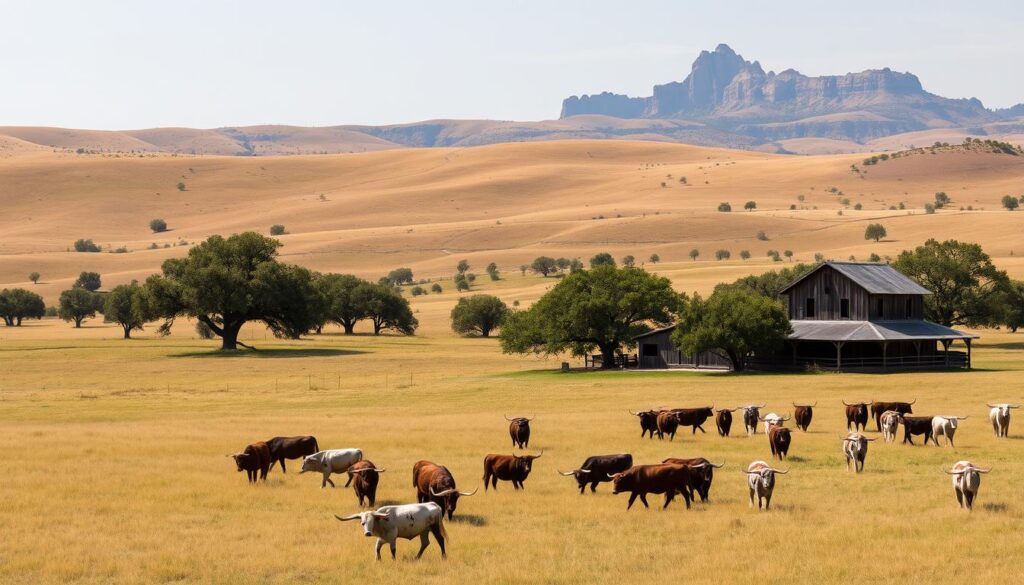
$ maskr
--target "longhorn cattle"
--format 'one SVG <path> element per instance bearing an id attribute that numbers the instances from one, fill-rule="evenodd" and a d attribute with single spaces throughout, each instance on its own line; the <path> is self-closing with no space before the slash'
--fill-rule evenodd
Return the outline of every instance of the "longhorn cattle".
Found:
<path id="1" fill-rule="evenodd" d="M 376 492 L 379 481 L 379 474 L 385 472 L 384 468 L 376 468 L 374 464 L 368 460 L 362 460 L 355 463 L 347 469 L 348 479 L 344 487 L 348 487 L 352 483 L 353 489 L 359 501 L 359 505 L 364 506 L 364 498 L 372 508 L 375 504 Z"/>
<path id="2" fill-rule="evenodd" d="M 847 461 L 848 472 L 850 471 L 852 463 L 853 470 L 857 473 L 862 473 L 868 449 L 868 442 L 876 439 L 870 439 L 858 432 L 854 432 L 846 435 L 843 439 L 843 444 L 842 449 Z"/>
<path id="3" fill-rule="evenodd" d="M 847 427 L 849 431 L 858 431 L 865 430 L 868 418 L 868 403 L 848 403 L 843 399 L 846 410 Z"/>
<path id="4" fill-rule="evenodd" d="M 755 461 L 750 464 L 745 472 L 747 475 L 749 491 L 750 507 L 753 507 L 755 500 L 755 495 L 759 511 L 762 507 L 762 502 L 765 510 L 770 509 L 770 505 L 775 485 L 775 474 L 785 474 L 789 471 L 777 469 L 762 461 Z"/>
<path id="5" fill-rule="evenodd" d="M 970 461 L 959 461 L 953 465 L 951 470 L 943 470 L 952 476 L 952 483 L 958 503 L 961 508 L 972 509 L 974 499 L 976 498 L 980 487 L 980 474 L 989 473 L 991 469 L 984 469 L 974 466 Z"/>
<path id="6" fill-rule="evenodd" d="M 768 437 L 771 451 L 773 456 L 781 460 L 788 457 L 788 452 L 791 442 L 791 432 L 789 428 L 776 425 L 769 428 Z"/>
<path id="7" fill-rule="evenodd" d="M 680 426 L 691 426 L 693 435 L 699 429 L 702 433 L 706 432 L 702 425 L 710 418 L 714 417 L 714 406 L 706 407 L 674 409 L 672 412 L 675 414 Z"/>
<path id="8" fill-rule="evenodd" d="M 305 456 L 310 455 L 319 451 L 318 443 L 315 437 L 311 436 L 297 436 L 293 437 L 274 437 L 266 442 L 270 452 L 270 470 L 279 461 L 283 473 L 286 473 L 285 459 L 298 459 Z"/>
<path id="9" fill-rule="evenodd" d="M 445 540 L 447 536 L 443 521 L 443 513 L 440 506 L 432 502 L 426 503 L 386 506 L 374 511 L 368 511 L 343 517 L 335 515 L 339 521 L 359 520 L 366 537 L 376 536 L 376 560 L 381 560 L 380 550 L 386 542 L 389 546 L 392 558 L 396 557 L 396 542 L 399 537 L 410 540 L 418 536 L 421 541 L 421 547 L 415 558 L 419 559 L 429 544 L 429 533 L 433 534 L 441 550 L 442 559 L 446 559 Z"/>
<path id="10" fill-rule="evenodd" d="M 996 437 L 1007 437 L 1010 421 L 1011 409 L 1020 408 L 1020 405 L 1004 404 L 987 404 L 990 408 L 990 420 L 993 426 Z"/>
<path id="11" fill-rule="evenodd" d="M 676 433 L 679 425 L 679 421 L 675 412 L 669 411 L 660 411 L 657 415 L 657 428 L 659 439 L 663 439 L 666 434 L 670 435 L 670 440 L 674 440 L 674 436 Z"/>
<path id="12" fill-rule="evenodd" d="M 650 493 L 659 494 L 665 494 L 665 501 L 663 509 L 669 505 L 677 492 L 682 494 L 687 508 L 690 508 L 692 487 L 690 483 L 691 473 L 691 467 L 686 465 L 667 464 L 645 465 L 634 466 L 622 472 L 610 476 L 613 482 L 613 494 L 617 494 L 627 492 L 631 493 L 627 506 L 627 510 L 631 508 L 638 496 L 645 507 L 650 508 L 645 496 Z"/>
<path id="13" fill-rule="evenodd" d="M 903 443 L 909 443 L 913 445 L 912 435 L 924 435 L 924 444 L 927 445 L 928 441 L 933 440 L 937 446 L 938 442 L 934 439 L 932 421 L 933 417 L 929 416 L 905 416 L 901 417 L 904 428 L 904 438 Z"/>
<path id="14" fill-rule="evenodd" d="M 249 483 L 257 483 L 258 479 L 266 480 L 270 465 L 270 452 L 266 443 L 261 441 L 249 445 L 241 452 L 230 455 L 234 460 L 238 472 L 246 471 Z"/>
<path id="15" fill-rule="evenodd" d="M 517 447 L 523 449 L 528 447 L 530 436 L 530 423 L 534 417 L 522 417 L 510 418 L 505 415 L 506 420 L 510 422 L 509 429 L 509 433 L 512 440 L 512 444 L 513 448 Z"/>
<path id="16" fill-rule="evenodd" d="M 696 492 L 700 497 L 702 502 L 707 502 L 709 498 L 709 493 L 713 478 L 714 469 L 721 468 L 724 464 L 715 464 L 702 457 L 687 459 L 669 458 L 662 461 L 663 464 L 671 464 L 686 465 L 690 471 L 690 482 L 692 490 L 691 495 L 691 500 L 695 500 L 692 492 Z"/>
<path id="17" fill-rule="evenodd" d="M 936 416 L 932 418 L 932 426 L 933 438 L 937 446 L 938 443 L 937 439 L 940 436 L 944 437 L 945 444 L 949 446 L 955 447 L 954 438 L 960 420 L 966 420 L 968 416 Z"/>
<path id="18" fill-rule="evenodd" d="M 511 455 L 502 455 L 490 454 L 485 457 L 483 479 L 485 490 L 487 492 L 489 482 L 496 491 L 498 480 L 511 481 L 515 490 L 523 489 L 523 483 L 532 470 L 533 461 L 542 456 L 543 451 L 536 456 L 528 455 L 523 456 Z"/>
<path id="19" fill-rule="evenodd" d="M 793 416 L 797 427 L 804 432 L 806 432 L 813 418 L 813 409 L 816 405 L 816 401 L 814 404 L 806 405 L 799 405 L 793 402 L 794 410 Z"/>
<path id="20" fill-rule="evenodd" d="M 770 413 L 760 419 L 764 424 L 765 433 L 767 434 L 772 426 L 784 426 L 783 422 L 790 420 L 791 417 L 786 417 L 774 413 Z"/>
<path id="21" fill-rule="evenodd" d="M 417 492 L 417 499 L 419 503 L 433 502 L 442 508 L 450 521 L 456 509 L 459 498 L 463 496 L 473 496 L 477 490 L 470 492 L 461 492 L 457 490 L 454 478 L 447 468 L 422 459 L 413 465 L 413 486 Z"/>
<path id="22" fill-rule="evenodd" d="M 895 411 L 902 415 L 912 414 L 912 406 L 916 400 L 909 402 L 892 402 L 872 401 L 870 404 L 871 417 L 876 421 L 876 430 L 880 432 L 882 428 L 881 421 L 881 416 L 887 411 Z"/>
<path id="23" fill-rule="evenodd" d="M 882 414 L 880 418 L 881 424 L 881 430 L 886 443 L 891 443 L 895 441 L 898 428 L 902 416 L 898 411 L 890 410 Z"/>
<path id="24" fill-rule="evenodd" d="M 758 406 L 754 405 L 748 405 L 738 407 L 744 411 L 743 417 L 745 429 L 748 436 L 756 434 L 757 423 L 760 419 L 759 410 L 767 405 L 762 405 Z"/>
<path id="25" fill-rule="evenodd" d="M 645 411 L 636 411 L 638 412 L 627 411 L 631 414 L 638 417 L 642 431 L 641 438 L 643 438 L 649 432 L 652 439 L 657 431 L 657 419 L 659 412 L 658 410 L 647 410 Z"/>
<path id="26" fill-rule="evenodd" d="M 625 471 L 633 465 L 633 459 L 631 454 L 616 454 L 612 455 L 602 455 L 588 457 L 579 468 L 568 472 L 558 471 L 561 476 L 572 476 L 576 479 L 581 496 L 584 492 L 586 485 L 590 483 L 590 489 L 592 493 L 596 492 L 596 488 L 599 483 L 612 480 L 608 476 Z"/>
<path id="27" fill-rule="evenodd" d="M 362 451 L 358 449 L 335 449 L 321 451 L 304 457 L 300 473 L 319 471 L 323 474 L 322 489 L 330 482 L 331 488 L 336 486 L 330 478 L 331 475 L 344 473 L 355 463 L 363 459 Z"/>
<path id="28" fill-rule="evenodd" d="M 716 427 L 721 437 L 727 437 L 729 436 L 733 419 L 732 412 L 733 412 L 739 409 L 723 409 L 725 408 L 717 410 L 715 417 Z"/>

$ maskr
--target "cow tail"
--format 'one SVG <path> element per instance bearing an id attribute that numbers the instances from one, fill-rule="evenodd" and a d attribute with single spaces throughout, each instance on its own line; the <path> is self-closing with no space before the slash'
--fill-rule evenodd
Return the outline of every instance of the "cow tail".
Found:
<path id="1" fill-rule="evenodd" d="M 315 437 L 313 438 L 314 442 L 314 449 L 315 449 L 314 453 L 320 452 L 320 451 L 317 439 Z"/>
<path id="2" fill-rule="evenodd" d="M 450 540 L 450 538 L 446 530 L 444 520 L 443 510 L 441 516 L 439 519 L 439 530 L 443 538 L 445 539 L 446 543 Z"/>

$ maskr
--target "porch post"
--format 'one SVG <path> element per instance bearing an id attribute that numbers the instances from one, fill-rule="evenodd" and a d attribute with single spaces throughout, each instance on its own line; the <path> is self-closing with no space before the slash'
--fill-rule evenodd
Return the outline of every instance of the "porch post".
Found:
<path id="1" fill-rule="evenodd" d="M 792 348 L 792 365 L 795 366 L 797 365 L 797 346 L 799 342 L 797 341 L 793 341 L 791 342 Z"/>
<path id="2" fill-rule="evenodd" d="M 888 342 L 886 341 L 882 341 L 883 359 L 883 370 L 887 370 L 887 348 Z"/>
<path id="3" fill-rule="evenodd" d="M 968 337 L 965 341 L 967 348 L 967 369 L 972 369 L 971 362 L 971 354 L 972 340 Z"/>
<path id="4" fill-rule="evenodd" d="M 949 340 L 941 340 L 944 348 L 944 363 L 947 368 L 949 365 L 949 348 L 951 341 Z"/>
<path id="5" fill-rule="evenodd" d="M 838 342 L 833 342 L 836 347 L 836 351 L 837 365 L 836 367 L 837 371 L 841 370 L 842 368 L 841 354 L 841 350 L 845 342 L 840 341 Z"/>

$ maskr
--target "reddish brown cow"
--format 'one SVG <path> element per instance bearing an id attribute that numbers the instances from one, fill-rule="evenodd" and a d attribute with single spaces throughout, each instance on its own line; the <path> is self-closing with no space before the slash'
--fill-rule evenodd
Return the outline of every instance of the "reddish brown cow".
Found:
<path id="1" fill-rule="evenodd" d="M 713 477 L 714 469 L 720 468 L 725 464 L 715 464 L 702 457 L 688 459 L 674 458 L 669 458 L 662 461 L 663 464 L 675 464 L 686 465 L 691 473 L 690 479 L 692 490 L 696 492 L 700 497 L 702 502 L 707 502 L 709 498 L 709 493 Z M 690 499 L 695 500 L 692 493 Z"/>
<path id="2" fill-rule="evenodd" d="M 806 433 L 813 416 L 813 409 L 816 405 L 816 403 L 809 405 L 798 405 L 793 402 L 794 410 L 794 418 L 797 428 L 798 428 Z"/>
<path id="3" fill-rule="evenodd" d="M 675 412 L 671 411 L 660 411 L 657 415 L 657 428 L 659 439 L 663 439 L 666 434 L 670 435 L 670 440 L 673 440 L 679 425 L 679 421 Z"/>
<path id="4" fill-rule="evenodd" d="M 510 418 L 505 415 L 506 420 L 510 422 L 509 431 L 513 448 L 517 447 L 521 449 L 527 448 L 529 442 L 531 430 L 529 423 L 536 417 L 524 417 Z"/>
<path id="5" fill-rule="evenodd" d="M 843 399 L 843 404 L 845 405 L 848 430 L 852 431 L 865 430 L 868 419 L 868 403 L 848 403 Z"/>
<path id="6" fill-rule="evenodd" d="M 627 492 L 631 493 L 627 506 L 627 510 L 631 508 L 638 496 L 645 507 L 650 508 L 645 495 L 650 493 L 665 494 L 665 501 L 663 509 L 669 505 L 677 492 L 682 494 L 687 508 L 690 508 L 692 490 L 691 479 L 691 466 L 674 464 L 660 464 L 656 465 L 639 465 L 617 474 L 611 475 L 613 482 L 613 494 Z"/>
<path id="7" fill-rule="evenodd" d="M 461 492 L 457 490 L 454 478 L 447 468 L 422 459 L 413 466 L 413 485 L 417 492 L 417 499 L 419 503 L 432 502 L 438 505 L 451 521 L 460 496 L 473 496 L 477 490 L 470 492 Z"/>
<path id="8" fill-rule="evenodd" d="M 916 400 L 909 402 L 891 402 L 871 401 L 871 415 L 874 419 L 876 423 L 876 430 L 881 433 L 881 417 L 886 411 L 891 410 L 895 411 L 903 415 L 912 414 L 912 406 Z"/>
<path id="9" fill-rule="evenodd" d="M 524 489 L 523 483 L 531 472 L 533 460 L 542 457 L 543 451 L 535 456 L 527 455 L 523 456 L 490 454 L 485 457 L 483 480 L 486 492 L 489 484 L 496 490 L 498 480 L 511 481 L 515 489 Z"/>
<path id="10" fill-rule="evenodd" d="M 774 425 L 769 428 L 768 437 L 771 451 L 773 456 L 781 460 L 788 457 L 788 452 L 791 442 L 791 430 L 785 427 L 777 425 Z"/>
<path id="11" fill-rule="evenodd" d="M 652 440 L 657 430 L 657 418 L 660 411 L 651 409 L 653 410 L 631 412 L 633 411 L 627 411 L 631 414 L 638 417 L 642 431 L 641 438 L 643 438 L 648 432 Z"/>
<path id="12" fill-rule="evenodd" d="M 355 463 L 347 469 L 348 479 L 344 487 L 348 487 L 351 483 L 361 506 L 364 506 L 364 497 L 368 502 L 369 506 L 373 507 L 375 503 L 376 492 L 379 481 L 379 473 L 385 472 L 384 468 L 376 468 L 372 462 L 364 459 Z"/>
<path id="13" fill-rule="evenodd" d="M 247 446 L 243 452 L 234 454 L 228 456 L 233 457 L 236 464 L 238 472 L 246 471 L 249 483 L 256 483 L 259 479 L 266 480 L 270 465 L 270 450 L 265 442 L 260 441 Z"/>
<path id="14" fill-rule="evenodd" d="M 721 437 L 727 437 L 729 436 L 733 419 L 732 412 L 739 409 L 719 409 L 716 413 L 715 420 L 717 429 Z"/>

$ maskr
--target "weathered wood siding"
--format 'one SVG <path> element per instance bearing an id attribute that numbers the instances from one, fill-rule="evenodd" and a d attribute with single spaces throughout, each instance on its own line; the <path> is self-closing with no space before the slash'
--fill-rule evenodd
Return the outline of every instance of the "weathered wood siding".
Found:
<path id="1" fill-rule="evenodd" d="M 830 267 L 826 266 L 797 284 L 789 291 L 788 300 L 790 319 L 809 320 L 888 320 L 923 319 L 923 298 L 919 295 L 871 295 L 859 285 Z M 815 308 L 815 316 L 807 316 L 808 299 L 813 299 Z M 841 309 L 845 298 L 849 303 L 849 315 L 843 317 Z"/>
<path id="2" fill-rule="evenodd" d="M 673 367 L 730 367 L 728 360 L 722 358 L 716 354 L 709 352 L 702 352 L 693 357 L 679 351 L 671 341 L 672 330 L 667 330 L 638 339 L 638 364 L 640 369 L 663 369 Z"/>

